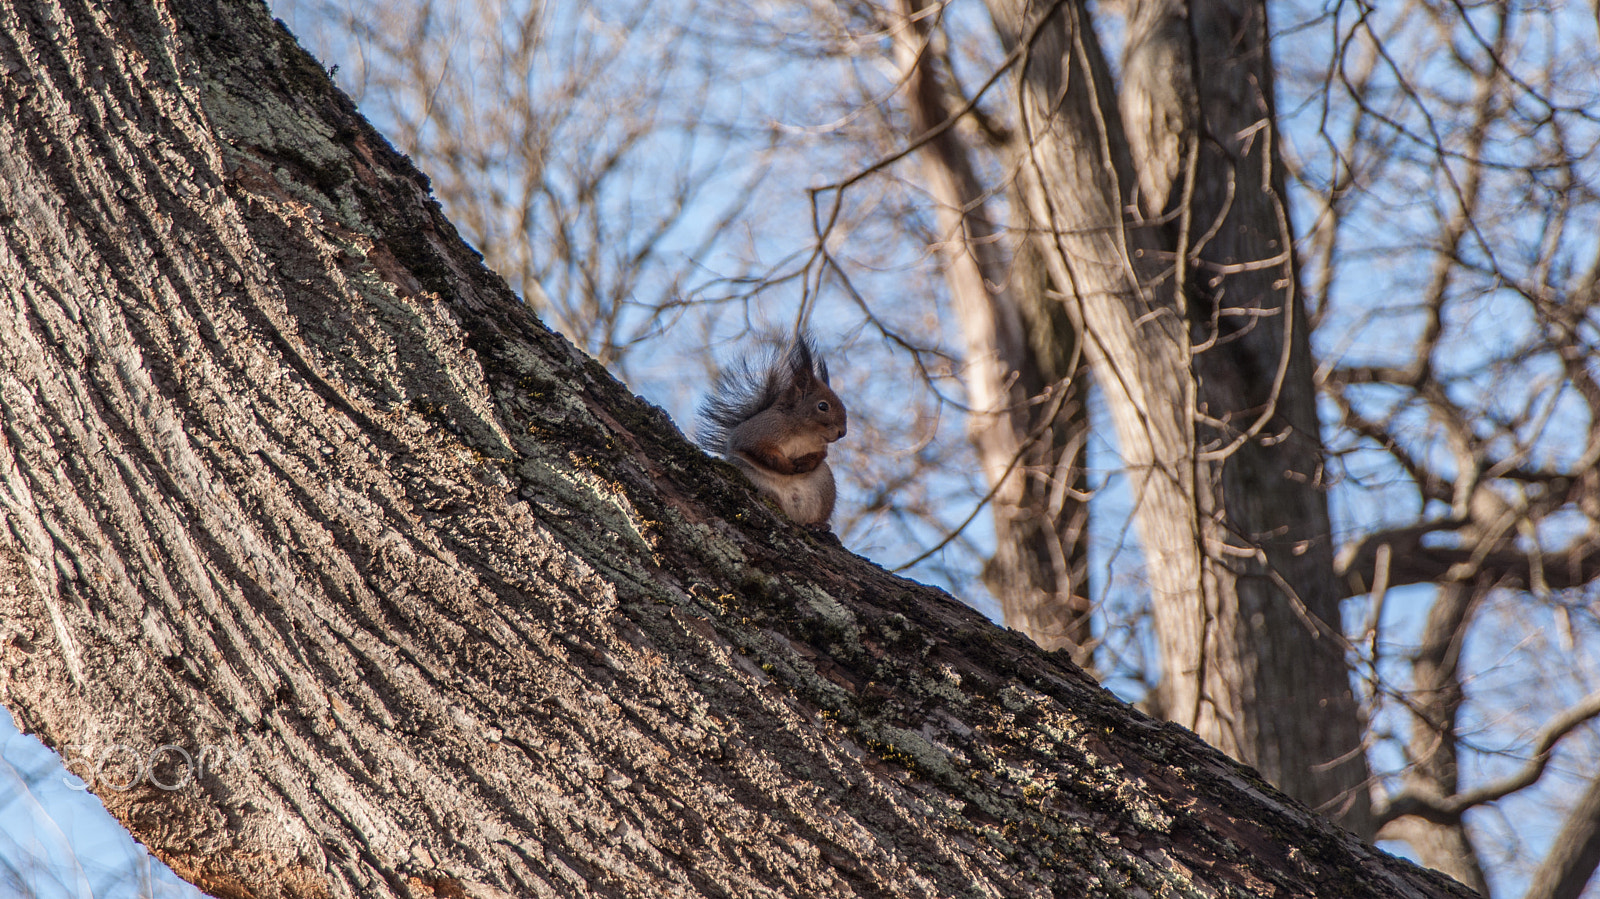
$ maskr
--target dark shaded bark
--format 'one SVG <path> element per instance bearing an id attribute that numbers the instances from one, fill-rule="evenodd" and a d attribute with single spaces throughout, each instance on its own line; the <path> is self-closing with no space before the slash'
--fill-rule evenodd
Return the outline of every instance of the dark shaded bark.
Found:
<path id="1" fill-rule="evenodd" d="M 129 790 L 101 790 L 109 810 L 176 871 L 218 897 L 601 895 L 1094 895 L 1463 896 L 1456 884 L 1376 851 L 1294 803 L 1184 731 L 1133 713 L 1066 662 L 996 628 L 943 593 L 896 578 L 791 524 L 591 361 L 543 328 L 456 236 L 413 169 L 375 134 L 258 2 L 11 6 L 0 19 L 0 512 L 1 698 L 21 725 L 77 758 L 113 746 L 150 758 L 169 745 L 211 760 L 202 771 L 128 772 Z"/>
<path id="2" fill-rule="evenodd" d="M 1011 262 L 1010 291 L 1026 326 L 1030 355 L 1049 389 L 1032 399 L 1039 422 L 1028 435 L 1035 440 L 1023 459 L 1028 478 L 1023 508 L 1031 511 L 1022 539 L 997 548 L 995 560 L 983 573 L 991 593 L 1025 597 L 1015 612 L 1016 619 L 1049 638 L 1064 639 L 1057 647 L 1069 649 L 1075 663 L 1094 671 L 1096 641 L 1090 628 L 1093 605 L 1089 575 L 1089 481 L 1087 471 L 1087 444 L 1090 431 L 1089 396 L 1090 367 L 1083 356 L 1080 335 L 1060 301 L 1036 242 L 1027 238 L 1016 245 Z M 1030 589 L 1030 584 L 1054 584 L 1051 590 Z M 1012 625 L 1012 612 L 1007 611 L 1006 624 Z"/>
<path id="3" fill-rule="evenodd" d="M 1202 452 L 1221 456 L 1221 504 L 1226 513 L 1238 599 L 1237 612 L 1219 618 L 1219 663 L 1239 666 L 1229 681 L 1238 684 L 1251 708 L 1230 710 L 1237 754 L 1293 795 L 1323 808 L 1352 830 L 1370 838 L 1373 828 L 1361 719 L 1350 682 L 1334 567 L 1332 537 L 1309 327 L 1301 295 L 1277 129 L 1267 7 L 1261 0 L 1206 0 L 1189 5 L 1187 20 L 1192 53 L 1177 57 L 1190 63 L 1198 112 L 1194 174 L 1188 204 L 1176 250 L 1192 254 L 1185 266 L 1189 316 L 1193 324 L 1202 411 L 1212 425 L 1203 431 Z"/>

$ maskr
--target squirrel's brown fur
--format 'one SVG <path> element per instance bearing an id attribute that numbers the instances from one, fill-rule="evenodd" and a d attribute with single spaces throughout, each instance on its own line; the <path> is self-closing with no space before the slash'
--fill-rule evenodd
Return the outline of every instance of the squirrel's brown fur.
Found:
<path id="1" fill-rule="evenodd" d="M 848 417 L 843 403 L 829 386 L 827 369 L 808 336 L 802 335 L 783 353 L 771 356 L 757 369 L 745 361 L 719 376 L 713 391 L 700 410 L 702 443 L 741 468 L 761 492 L 773 498 L 792 519 L 804 525 L 827 526 L 835 503 L 834 477 L 826 462 L 827 445 L 845 436 Z"/>

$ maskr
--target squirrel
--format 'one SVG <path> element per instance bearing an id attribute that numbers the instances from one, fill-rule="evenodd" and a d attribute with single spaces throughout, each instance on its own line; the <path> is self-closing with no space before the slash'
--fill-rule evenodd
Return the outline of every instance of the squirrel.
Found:
<path id="1" fill-rule="evenodd" d="M 800 335 L 785 352 L 771 354 L 759 368 L 753 369 L 747 359 L 719 375 L 711 394 L 700 409 L 702 443 L 741 469 L 760 492 L 774 499 L 787 516 L 803 526 L 827 529 L 837 496 L 833 474 L 826 461 L 827 445 L 846 436 L 847 416 L 845 405 L 828 385 L 828 370 L 808 335 Z"/>

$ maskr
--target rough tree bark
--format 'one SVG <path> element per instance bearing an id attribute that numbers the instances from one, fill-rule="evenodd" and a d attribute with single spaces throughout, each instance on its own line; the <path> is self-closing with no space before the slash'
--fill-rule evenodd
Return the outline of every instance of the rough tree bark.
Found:
<path id="1" fill-rule="evenodd" d="M 100 793 L 110 811 L 175 870 L 217 897 L 601 895 L 1087 895 L 1466 896 L 1454 882 L 1384 855 L 1320 819 L 1183 731 L 1129 711 L 1068 664 L 993 626 L 940 592 L 902 581 L 794 527 L 587 358 L 542 328 L 457 237 L 414 170 L 376 135 L 260 4 L 246 0 L 0 4 L 0 622 L 0 697 L 22 725 L 77 760 L 117 746 L 157 763 Z M 171 746 L 210 764 L 186 771 Z"/>
<path id="2" fill-rule="evenodd" d="M 1034 157 L 1031 205 L 1053 227 L 1046 250 L 1085 323 L 1097 381 L 1105 388 L 1121 449 L 1133 473 L 1141 540 L 1149 561 L 1157 636 L 1164 671 L 1158 707 L 1299 798 L 1327 810 L 1358 833 L 1372 833 L 1360 723 L 1345 664 L 1326 500 L 1320 481 L 1321 446 L 1304 313 L 1300 310 L 1276 154 L 1264 13 L 1257 3 L 1131 3 L 1121 103 L 1130 124 L 1124 129 L 1106 65 L 1079 4 L 990 0 L 997 22 L 1013 46 L 1026 46 L 1022 104 Z"/>

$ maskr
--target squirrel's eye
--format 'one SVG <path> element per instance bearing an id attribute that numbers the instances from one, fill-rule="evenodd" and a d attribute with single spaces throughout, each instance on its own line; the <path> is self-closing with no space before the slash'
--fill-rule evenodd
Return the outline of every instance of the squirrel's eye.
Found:
<path id="1" fill-rule="evenodd" d="M 826 400 L 817 402 L 817 409 L 819 412 L 826 413 L 831 409 L 830 405 Z"/>

